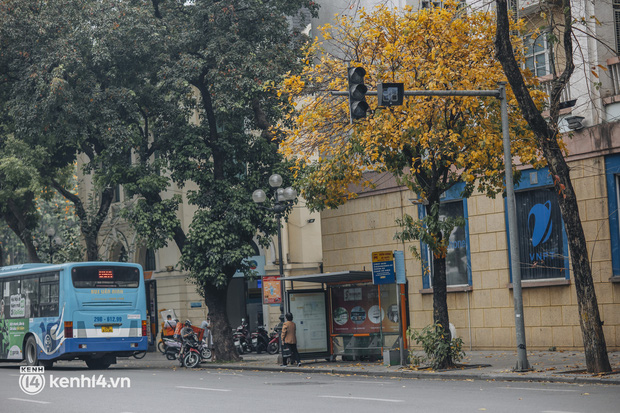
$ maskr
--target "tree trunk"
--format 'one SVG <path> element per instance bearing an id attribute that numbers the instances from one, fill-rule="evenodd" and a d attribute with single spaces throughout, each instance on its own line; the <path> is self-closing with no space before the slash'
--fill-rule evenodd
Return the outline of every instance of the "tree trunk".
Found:
<path id="1" fill-rule="evenodd" d="M 214 349 L 214 356 L 219 361 L 240 361 L 241 359 L 236 350 L 232 338 L 232 330 L 227 318 L 226 303 L 226 296 L 225 291 L 218 290 L 214 287 L 207 284 L 204 288 L 205 303 L 209 310 L 209 316 L 211 320 L 211 331 L 213 335 Z"/>
<path id="2" fill-rule="evenodd" d="M 440 325 L 444 332 L 442 340 L 446 343 L 450 343 L 451 339 L 451 334 L 449 328 L 449 315 L 447 303 L 447 286 L 446 263 L 446 255 L 445 250 L 432 252 L 433 258 L 432 280 L 433 296 L 433 318 L 434 322 Z M 440 369 L 444 369 L 454 367 L 454 364 L 450 354 L 446 353 L 444 359 L 438 361 Z M 427 207 L 427 214 L 432 214 L 432 204 L 440 204 L 439 195 L 429 197 L 429 204 Z M 434 235 L 439 245 L 443 238 L 443 233 L 439 232 Z M 439 215 L 435 219 L 439 220 Z M 434 210 L 438 211 L 438 207 Z"/>
<path id="3" fill-rule="evenodd" d="M 94 217 L 89 218 L 88 214 L 79 196 L 68 191 L 57 182 L 52 180 L 52 186 L 68 200 L 74 204 L 76 213 L 80 222 L 80 227 L 86 246 L 87 261 L 99 261 L 99 255 L 98 235 L 101 227 L 108 214 L 113 199 L 114 189 L 110 187 L 105 188 L 102 192 L 100 198 L 99 209 Z"/>
<path id="4" fill-rule="evenodd" d="M 564 157 L 555 154 L 561 154 L 559 147 L 545 150 L 551 172 L 556 179 L 556 190 L 560 186 L 558 199 L 567 234 L 574 276 L 580 321 L 587 369 L 588 373 L 595 373 L 612 371 L 609 360 L 592 277 L 588 254 L 586 241 L 580 218 L 578 204 L 569 174 L 569 168 Z M 557 142 L 554 143 L 548 146 L 557 146 Z"/>
<path id="5" fill-rule="evenodd" d="M 532 100 L 514 56 L 510 39 L 506 0 L 496 0 L 497 9 L 496 46 L 496 55 L 501 64 L 517 100 L 524 117 L 535 134 L 543 154 L 547 160 L 557 193 L 561 212 L 567 234 L 577 298 L 587 369 L 591 374 L 611 371 L 591 273 L 586 242 L 580 219 L 577 200 L 570 177 L 570 170 L 556 140 L 560 138 L 557 127 L 560 94 L 567 83 L 574 68 L 572 55 L 571 30 L 572 19 L 569 0 L 563 0 L 562 9 L 565 13 L 563 44 L 567 58 L 565 68 L 561 75 L 555 78 L 551 95 L 550 122 L 546 121 Z"/>
<path id="6" fill-rule="evenodd" d="M 433 275 L 432 279 L 433 295 L 433 316 L 434 322 L 440 325 L 443 329 L 444 333 L 443 335 L 445 343 L 450 343 L 451 339 L 451 334 L 449 328 L 449 316 L 447 302 L 447 291 L 446 268 L 446 263 L 445 256 L 439 257 L 434 255 L 433 260 Z M 449 353 L 447 353 L 445 358 L 439 362 L 439 368 L 444 369 L 454 367 L 454 364 Z"/>
<path id="7" fill-rule="evenodd" d="M 12 199 L 7 202 L 9 211 L 11 211 L 4 214 L 5 221 L 11 229 L 18 237 L 22 242 L 26 249 L 28 260 L 31 263 L 40 263 L 41 261 L 38 256 L 37 251 L 34 245 L 32 234 L 30 230 L 27 226 L 26 219 L 19 207 Z"/>

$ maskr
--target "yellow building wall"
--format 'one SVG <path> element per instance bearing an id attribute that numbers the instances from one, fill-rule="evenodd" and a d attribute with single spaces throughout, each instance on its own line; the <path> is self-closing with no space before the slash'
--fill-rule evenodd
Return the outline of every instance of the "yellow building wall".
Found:
<path id="1" fill-rule="evenodd" d="M 478 193 L 467 200 L 472 278 L 472 291 L 448 292 L 449 317 L 466 349 L 514 349 L 516 345 L 513 291 L 510 287 L 510 277 L 504 203 L 504 198 L 491 199 Z M 409 191 L 401 188 L 390 192 L 364 194 L 335 210 L 322 212 L 322 229 L 325 272 L 372 269 L 371 253 L 375 251 L 394 250 L 405 250 L 408 291 L 409 319 L 411 328 L 421 328 L 432 323 L 433 293 L 423 293 L 421 264 L 409 250 L 409 246 L 392 239 L 399 229 L 395 221 L 406 213 L 418 217 L 417 207 L 409 200 L 416 197 Z M 608 349 L 620 350 L 620 283 L 611 283 L 612 270 L 604 158 L 600 157 L 571 162 L 571 176 L 579 201 L 580 214 L 588 246 L 596 292 Z M 571 269 L 569 285 L 538 286 L 532 281 L 522 283 L 527 349 L 581 349 L 582 343 L 573 274 Z"/>

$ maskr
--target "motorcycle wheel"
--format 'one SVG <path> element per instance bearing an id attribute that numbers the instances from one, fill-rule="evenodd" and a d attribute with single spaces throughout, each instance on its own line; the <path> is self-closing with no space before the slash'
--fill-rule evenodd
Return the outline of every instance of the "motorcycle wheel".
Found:
<path id="1" fill-rule="evenodd" d="M 267 352 L 272 355 L 279 353 L 279 343 L 277 342 L 272 342 L 274 343 L 269 343 L 267 347 Z"/>
<path id="2" fill-rule="evenodd" d="M 139 352 L 135 352 L 133 355 L 133 357 L 137 359 L 141 359 L 145 357 L 146 353 L 146 351 L 141 351 Z"/>
<path id="3" fill-rule="evenodd" d="M 158 343 L 157 347 L 159 351 L 163 354 L 164 354 L 166 350 L 166 346 L 162 339 Z"/>
<path id="4" fill-rule="evenodd" d="M 212 354 L 211 349 L 204 347 L 201 351 L 201 355 L 202 359 L 206 360 L 211 358 Z"/>
<path id="5" fill-rule="evenodd" d="M 200 357 L 198 353 L 192 351 L 185 355 L 183 362 L 184 366 L 188 368 L 192 368 L 196 367 L 199 363 L 200 361 Z"/>
<path id="6" fill-rule="evenodd" d="M 176 354 L 167 353 L 165 354 L 167 359 L 170 360 L 176 360 L 177 358 Z"/>

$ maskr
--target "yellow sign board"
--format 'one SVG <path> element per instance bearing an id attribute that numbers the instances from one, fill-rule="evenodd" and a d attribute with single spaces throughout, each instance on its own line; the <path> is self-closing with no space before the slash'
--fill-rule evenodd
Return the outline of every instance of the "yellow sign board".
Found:
<path id="1" fill-rule="evenodd" d="M 379 252 L 373 252 L 372 255 L 372 263 L 377 262 L 392 261 L 393 259 L 393 252 L 391 251 L 381 251 Z"/>

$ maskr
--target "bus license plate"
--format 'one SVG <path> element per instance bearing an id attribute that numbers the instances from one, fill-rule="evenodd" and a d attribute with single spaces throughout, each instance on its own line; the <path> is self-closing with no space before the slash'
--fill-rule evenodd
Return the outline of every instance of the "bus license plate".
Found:
<path id="1" fill-rule="evenodd" d="M 113 331 L 113 327 L 111 326 L 102 326 L 101 329 L 102 329 L 102 333 L 112 333 Z"/>

